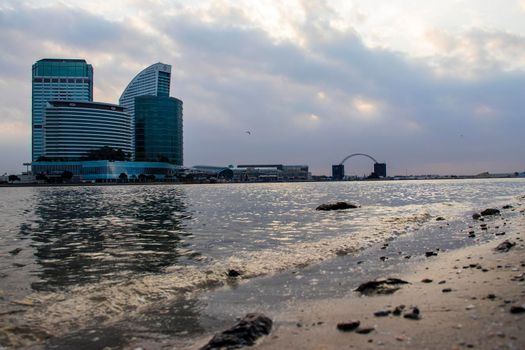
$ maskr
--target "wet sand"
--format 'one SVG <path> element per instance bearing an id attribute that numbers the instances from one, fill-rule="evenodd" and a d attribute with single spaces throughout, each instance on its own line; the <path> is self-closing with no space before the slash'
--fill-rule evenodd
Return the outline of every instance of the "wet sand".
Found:
<path id="1" fill-rule="evenodd" d="M 511 306 L 525 307 L 525 246 L 523 242 L 525 235 L 525 212 L 513 220 L 513 231 L 484 244 L 439 254 L 429 258 L 418 265 L 414 264 L 401 274 L 394 276 L 410 282 L 392 295 L 360 296 L 357 292 L 349 291 L 348 296 L 341 299 L 304 302 L 297 302 L 281 313 L 273 315 L 274 327 L 270 335 L 260 340 L 256 349 L 457 349 L 469 348 L 482 349 L 525 349 L 525 313 L 511 313 Z M 421 318 L 417 320 L 391 315 L 380 317 L 374 316 L 374 312 L 392 310 L 399 305 L 405 305 L 408 310 L 415 306 L 419 308 Z M 345 332 L 337 330 L 337 323 L 359 320 L 362 328 L 373 327 L 369 334 L 360 334 L 355 331 Z M 507 239 L 517 244 L 507 252 L 497 252 L 493 249 Z M 425 283 L 423 279 L 432 279 Z M 518 210 L 523 211 L 523 206 Z"/>

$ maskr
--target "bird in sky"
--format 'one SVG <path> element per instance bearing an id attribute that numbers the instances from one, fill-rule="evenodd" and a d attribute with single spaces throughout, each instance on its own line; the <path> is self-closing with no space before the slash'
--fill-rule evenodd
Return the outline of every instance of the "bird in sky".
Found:
<path id="1" fill-rule="evenodd" d="M 249 131 L 245 131 L 245 133 L 248 133 L 246 134 L 251 135 L 251 132 Z"/>

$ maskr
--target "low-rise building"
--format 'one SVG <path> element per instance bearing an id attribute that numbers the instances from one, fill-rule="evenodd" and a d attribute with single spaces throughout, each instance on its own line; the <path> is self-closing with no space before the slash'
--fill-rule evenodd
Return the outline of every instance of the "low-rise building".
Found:
<path id="1" fill-rule="evenodd" d="M 32 167 L 32 172 L 37 176 L 59 176 L 65 172 L 69 172 L 80 181 L 86 182 L 101 181 L 143 181 L 147 180 L 164 181 L 168 181 L 173 179 L 184 171 L 182 167 L 168 163 L 158 162 L 142 162 L 120 161 L 95 160 L 93 161 L 50 162 L 33 162 Z"/>

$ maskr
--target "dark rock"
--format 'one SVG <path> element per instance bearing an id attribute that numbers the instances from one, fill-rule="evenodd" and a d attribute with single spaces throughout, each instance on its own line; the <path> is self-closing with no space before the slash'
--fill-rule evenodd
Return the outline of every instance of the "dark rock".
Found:
<path id="1" fill-rule="evenodd" d="M 471 233 L 467 236 L 470 238 L 474 238 L 477 236 L 473 233 Z"/>
<path id="2" fill-rule="evenodd" d="M 487 298 L 491 300 L 493 300 L 497 297 L 495 295 L 491 293 L 492 294 L 488 294 Z"/>
<path id="3" fill-rule="evenodd" d="M 362 284 L 355 290 L 364 295 L 389 294 L 391 294 L 401 288 L 400 285 L 404 284 L 408 284 L 409 282 L 396 278 L 386 278 L 388 279 L 383 279 L 371 281 Z"/>
<path id="4" fill-rule="evenodd" d="M 403 310 L 405 309 L 405 305 L 398 305 L 400 306 L 396 306 L 392 313 L 392 314 L 396 316 L 400 316 Z"/>
<path id="5" fill-rule="evenodd" d="M 16 255 L 22 251 L 22 249 L 21 248 L 17 248 L 8 252 L 11 255 Z"/>
<path id="6" fill-rule="evenodd" d="M 228 277 L 237 277 L 241 275 L 242 274 L 238 271 L 234 269 L 230 269 L 229 271 L 228 269 Z"/>
<path id="7" fill-rule="evenodd" d="M 379 317 L 385 317 L 391 314 L 391 311 L 387 310 L 382 310 L 374 312 L 374 316 Z"/>
<path id="8" fill-rule="evenodd" d="M 497 209 L 491 208 L 489 208 L 484 210 L 480 213 L 482 216 L 499 215 L 500 213 L 501 212 Z"/>
<path id="9" fill-rule="evenodd" d="M 426 258 L 427 257 L 435 256 L 439 255 L 437 253 L 432 251 L 429 251 L 425 253 Z"/>
<path id="10" fill-rule="evenodd" d="M 523 306 L 519 305 L 514 305 L 510 307 L 510 312 L 514 314 L 517 314 L 525 312 L 525 308 Z"/>
<path id="11" fill-rule="evenodd" d="M 450 292 L 453 290 L 450 288 L 445 288 L 441 290 L 443 291 L 441 292 L 446 293 Z"/>
<path id="12" fill-rule="evenodd" d="M 472 218 L 475 220 L 477 220 L 481 218 L 481 215 L 477 213 L 476 213 L 472 215 Z"/>
<path id="13" fill-rule="evenodd" d="M 375 330 L 375 328 L 371 327 L 366 327 L 362 328 L 358 328 L 355 332 L 359 334 L 368 334 Z"/>
<path id="14" fill-rule="evenodd" d="M 345 202 L 339 202 L 335 203 L 323 204 L 317 207 L 316 210 L 327 211 L 334 210 L 338 210 L 351 209 L 360 208 L 357 205 Z"/>
<path id="15" fill-rule="evenodd" d="M 412 256 L 408 255 L 403 258 L 407 259 L 410 259 L 411 257 Z"/>
<path id="16" fill-rule="evenodd" d="M 421 319 L 420 311 L 419 311 L 418 307 L 413 307 L 409 312 L 405 313 L 403 317 L 408 319 L 417 320 Z"/>
<path id="17" fill-rule="evenodd" d="M 384 261 L 388 259 L 389 258 L 385 256 L 381 256 L 379 259 L 382 261 Z"/>
<path id="18" fill-rule="evenodd" d="M 442 280 L 437 283 L 439 284 L 444 284 L 447 282 L 444 280 Z"/>
<path id="19" fill-rule="evenodd" d="M 501 236 L 507 234 L 504 232 L 499 232 L 494 234 L 497 236 Z"/>
<path id="20" fill-rule="evenodd" d="M 424 279 L 420 282 L 427 283 L 431 283 L 434 281 L 432 279 L 426 278 Z"/>
<path id="21" fill-rule="evenodd" d="M 352 321 L 340 323 L 337 324 L 337 329 L 341 331 L 347 332 L 352 331 L 358 328 L 360 324 L 360 321 L 356 320 L 352 320 Z"/>
<path id="22" fill-rule="evenodd" d="M 236 349 L 248 345 L 248 346 L 253 345 L 258 338 L 264 335 L 268 335 L 270 333 L 273 323 L 271 319 L 264 315 L 259 313 L 251 313 L 248 314 L 236 324 L 232 327 L 222 332 L 215 335 L 201 350 L 228 349 Z"/>
<path id="23" fill-rule="evenodd" d="M 496 251 L 503 252 L 507 252 L 513 247 L 517 244 L 513 242 L 508 241 L 510 240 L 505 240 L 505 241 L 499 244 L 495 249 Z"/>
<path id="24" fill-rule="evenodd" d="M 437 221 L 445 221 L 445 218 L 440 216 L 441 217 L 437 217 L 436 220 Z"/>
<path id="25" fill-rule="evenodd" d="M 506 205 L 501 208 L 503 209 L 511 209 L 514 207 L 511 205 Z"/>

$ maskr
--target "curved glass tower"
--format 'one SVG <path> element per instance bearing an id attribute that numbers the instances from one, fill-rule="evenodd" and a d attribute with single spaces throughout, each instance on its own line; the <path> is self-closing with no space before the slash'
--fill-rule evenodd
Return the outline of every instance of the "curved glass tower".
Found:
<path id="1" fill-rule="evenodd" d="M 39 157 L 44 155 L 44 132 L 43 128 L 44 120 L 44 112 L 48 101 L 52 100 L 79 101 L 93 101 L 93 67 L 83 59 L 41 59 L 32 66 L 32 158 L 35 162 Z"/>
<path id="2" fill-rule="evenodd" d="M 119 104 L 127 109 L 127 113 L 133 117 L 135 114 L 135 97 L 147 95 L 158 96 L 169 96 L 171 75 L 171 65 L 164 64 L 159 62 L 152 65 L 146 68 L 133 78 L 124 91 L 119 99 Z"/>
<path id="3" fill-rule="evenodd" d="M 126 108 L 126 112 L 132 116 L 134 123 L 134 133 L 133 138 L 135 161 L 154 161 L 167 162 L 178 165 L 183 165 L 183 114 L 182 101 L 170 96 L 171 65 L 156 63 L 144 69 L 129 83 L 119 99 L 119 104 Z"/>
<path id="4" fill-rule="evenodd" d="M 79 160 L 86 156 L 90 150 L 99 149 L 105 146 L 115 149 L 120 149 L 131 156 L 133 152 L 132 143 L 132 132 L 133 126 L 131 116 L 124 112 L 124 108 L 120 106 L 106 103 L 74 101 L 49 101 L 45 110 L 45 117 L 44 132 L 45 136 L 44 151 L 44 156 L 50 160 L 70 161 Z"/>

